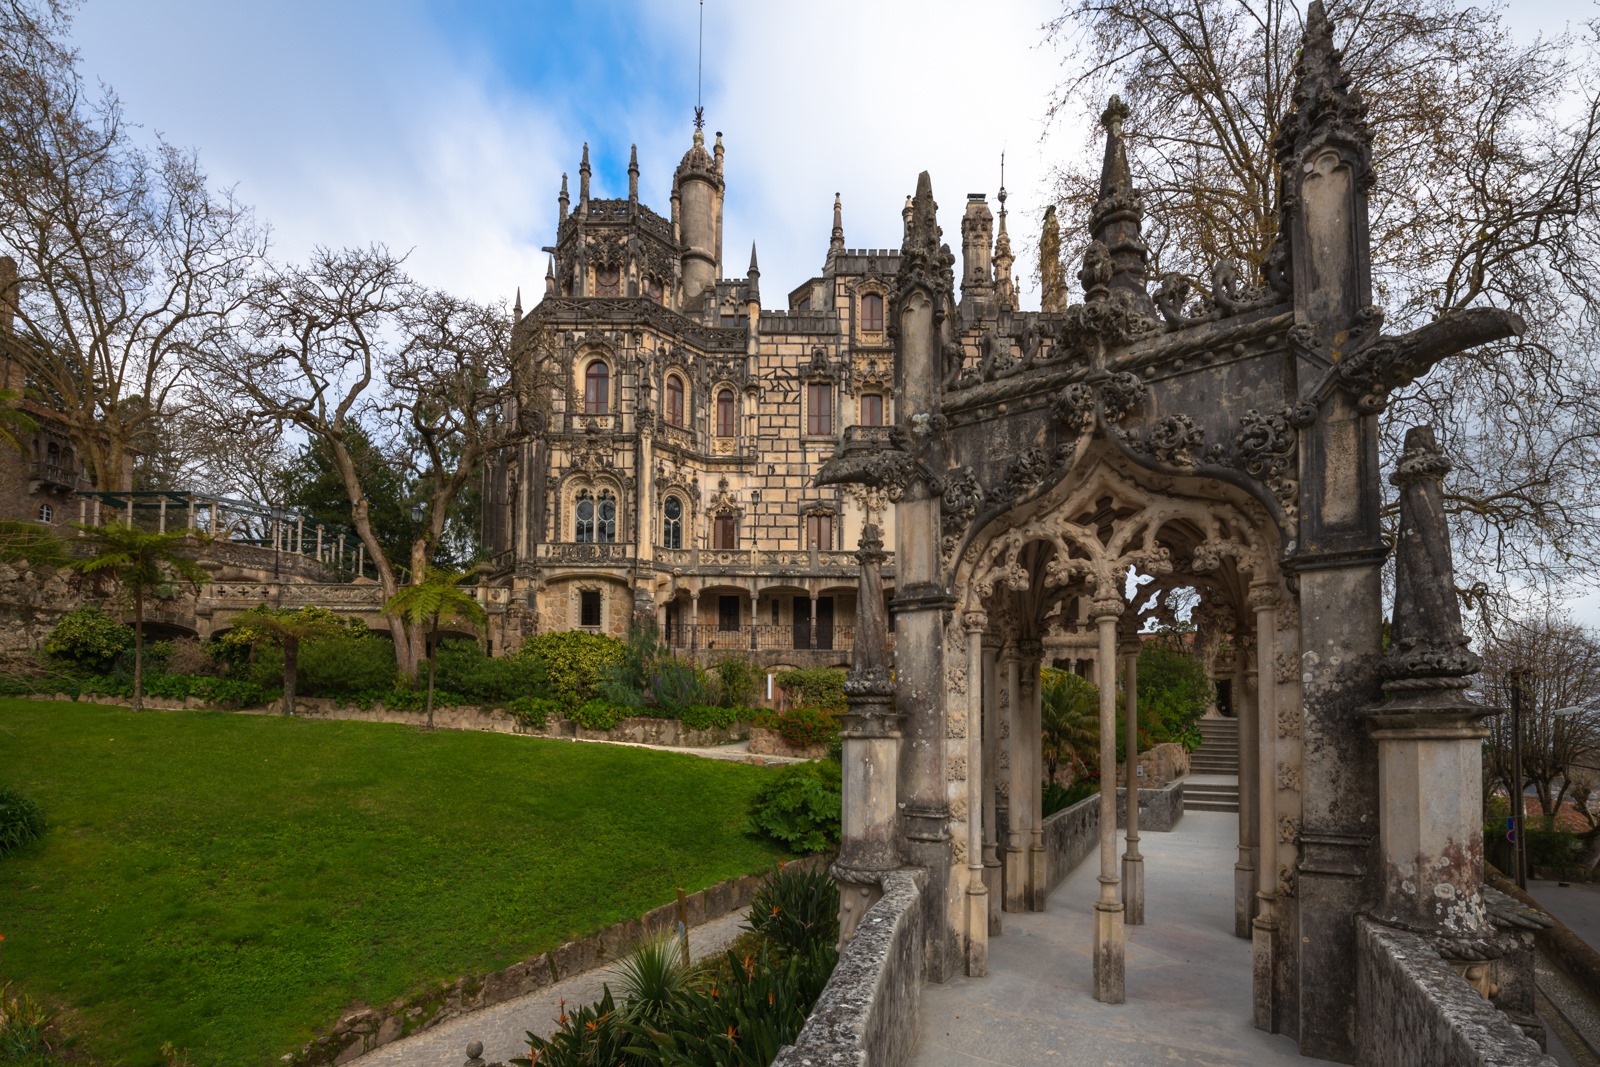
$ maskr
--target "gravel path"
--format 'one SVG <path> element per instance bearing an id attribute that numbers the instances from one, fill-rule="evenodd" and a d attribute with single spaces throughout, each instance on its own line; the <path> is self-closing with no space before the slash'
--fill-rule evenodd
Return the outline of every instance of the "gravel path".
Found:
<path id="1" fill-rule="evenodd" d="M 447 1021 L 434 1028 L 390 1044 L 348 1062 L 359 1067 L 458 1067 L 467 1060 L 466 1047 L 473 1039 L 483 1042 L 483 1059 L 491 1063 L 527 1055 L 526 1030 L 546 1037 L 555 1030 L 562 1000 L 575 1005 L 598 1001 L 606 981 L 614 981 L 615 963 L 573 977 L 526 996 Z M 746 913 L 739 911 L 689 930 L 691 956 L 697 960 L 721 951 L 739 935 Z"/>

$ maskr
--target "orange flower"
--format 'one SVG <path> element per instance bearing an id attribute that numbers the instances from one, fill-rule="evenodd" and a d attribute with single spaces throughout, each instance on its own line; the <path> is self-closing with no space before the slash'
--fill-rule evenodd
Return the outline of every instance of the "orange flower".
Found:
<path id="1" fill-rule="evenodd" d="M 780 906 L 774 905 L 771 912 L 771 916 L 777 916 L 780 912 Z"/>
<path id="2" fill-rule="evenodd" d="M 727 1031 L 727 1036 L 731 1042 L 737 1043 L 737 1031 L 734 1026 L 730 1025 Z"/>

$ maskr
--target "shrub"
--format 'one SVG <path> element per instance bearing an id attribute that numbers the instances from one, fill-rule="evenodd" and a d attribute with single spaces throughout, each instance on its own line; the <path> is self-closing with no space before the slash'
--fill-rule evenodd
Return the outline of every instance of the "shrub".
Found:
<path id="1" fill-rule="evenodd" d="M 0 785 L 0 857 L 26 845 L 42 836 L 46 828 L 43 814 L 35 802 L 12 787 Z"/>
<path id="2" fill-rule="evenodd" d="M 546 677 L 543 663 L 537 659 L 510 657 L 495 658 L 487 654 L 476 641 L 457 639 L 440 642 L 436 660 L 436 688 L 456 693 L 481 704 L 497 704 L 523 697 L 544 695 Z"/>
<path id="3" fill-rule="evenodd" d="M 305 641 L 298 653 L 299 690 L 305 696 L 347 697 L 362 693 L 393 689 L 397 678 L 394 644 L 388 638 L 367 633 L 347 633 Z M 282 650 L 262 648 L 255 659 L 257 664 L 277 663 L 276 677 L 282 678 Z M 255 669 L 248 675 L 254 680 L 262 680 Z"/>
<path id="4" fill-rule="evenodd" d="M 717 693 L 715 702 L 727 707 L 745 707 L 753 705 L 760 694 L 764 675 L 756 666 L 742 658 L 729 656 L 720 661 L 713 669 Z"/>
<path id="5" fill-rule="evenodd" d="M 836 943 L 839 935 L 838 919 L 839 899 L 836 885 L 826 870 L 808 871 L 792 865 L 782 867 L 764 882 L 754 898 L 746 926 L 794 954 L 808 954 Z"/>
<path id="6" fill-rule="evenodd" d="M 606 636 L 579 631 L 560 631 L 541 634 L 527 640 L 516 654 L 517 658 L 531 658 L 540 661 L 546 673 L 546 685 L 549 692 L 575 708 L 596 695 L 604 670 L 620 663 L 628 646 L 623 642 Z"/>
<path id="7" fill-rule="evenodd" d="M 44 651 L 51 657 L 61 662 L 93 672 L 108 670 L 121 655 L 133 645 L 133 630 L 96 606 L 83 606 L 68 612 L 54 626 L 44 642 Z"/>
<path id="8" fill-rule="evenodd" d="M 206 646 L 196 638 L 180 638 L 170 642 L 170 650 L 165 661 L 165 668 L 169 673 L 196 676 L 219 676 L 224 667 Z"/>
<path id="9" fill-rule="evenodd" d="M 827 760 L 784 767 L 752 800 L 746 831 L 751 835 L 770 839 L 795 852 L 803 853 L 825 851 L 839 842 L 841 811 L 841 770 L 839 764 Z"/>
<path id="10" fill-rule="evenodd" d="M 789 746 L 804 747 L 820 744 L 831 744 L 839 738 L 839 720 L 837 711 L 824 707 L 799 706 L 777 711 L 759 711 L 752 717 L 754 724 L 764 728 L 774 730 Z"/>
<path id="11" fill-rule="evenodd" d="M 1578 864 L 1583 848 L 1583 840 L 1578 835 L 1565 831 L 1531 827 L 1525 818 L 1523 831 L 1527 838 L 1528 863 L 1530 867 L 1556 868 Z"/>
<path id="12" fill-rule="evenodd" d="M 740 720 L 739 709 L 728 707 L 698 704 L 685 707 L 677 717 L 686 726 L 692 729 L 705 729 L 730 727 Z"/>
<path id="13" fill-rule="evenodd" d="M 682 712 L 694 705 L 708 705 L 716 701 L 702 669 L 693 664 L 667 655 L 659 659 L 651 665 L 647 686 L 649 703 L 664 713 L 681 717 Z"/>
<path id="14" fill-rule="evenodd" d="M 775 679 L 777 686 L 782 689 L 793 703 L 838 709 L 845 708 L 843 687 L 848 673 L 841 668 L 807 668 L 787 670 L 779 673 Z"/>
<path id="15" fill-rule="evenodd" d="M 63 1062 L 51 1047 L 47 1034 L 51 1021 L 48 1012 L 28 994 L 14 991 L 10 982 L 0 982 L 0 1063 L 17 1067 L 52 1067 Z"/>
<path id="16" fill-rule="evenodd" d="M 605 700 L 592 700 L 568 712 L 568 717 L 584 728 L 598 730 L 610 730 L 616 727 L 621 720 L 633 709 L 619 708 Z"/>
<path id="17" fill-rule="evenodd" d="M 1098 780 L 1084 776 L 1069 786 L 1063 786 L 1057 783 L 1048 781 L 1044 782 L 1042 788 L 1042 816 L 1047 817 L 1099 792 Z"/>
<path id="18" fill-rule="evenodd" d="M 507 702 L 506 708 L 520 724 L 535 729 L 544 729 L 552 715 L 560 715 L 562 708 L 561 702 L 551 698 L 535 696 L 523 696 L 514 698 Z"/>

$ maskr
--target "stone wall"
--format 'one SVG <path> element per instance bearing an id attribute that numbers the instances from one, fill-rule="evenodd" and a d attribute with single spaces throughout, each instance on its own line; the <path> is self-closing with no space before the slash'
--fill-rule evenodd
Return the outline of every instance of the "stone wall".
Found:
<path id="1" fill-rule="evenodd" d="M 1092 795 L 1046 818 L 1043 825 L 1047 893 L 1054 890 L 1078 864 L 1098 848 L 1100 796 Z"/>
<path id="2" fill-rule="evenodd" d="M 1368 1067 L 1551 1067 L 1557 1062 L 1544 1054 L 1507 1016 L 1478 994 L 1440 957 L 1436 948 L 1421 936 L 1357 918 L 1357 974 L 1358 1062 Z"/>
<path id="3" fill-rule="evenodd" d="M 1142 788 L 1138 789 L 1139 801 L 1139 828 L 1141 832 L 1169 832 L 1173 830 L 1184 814 L 1184 799 L 1183 782 L 1177 779 L 1159 788 Z M 1119 787 L 1117 801 L 1118 827 L 1126 827 L 1126 789 Z"/>
<path id="4" fill-rule="evenodd" d="M 793 1045 L 784 1047 L 773 1062 L 773 1067 L 831 1064 L 870 1064 L 876 1067 L 899 1067 L 909 1061 L 917 1035 L 920 991 L 924 976 L 922 873 L 902 870 L 888 873 L 883 879 L 884 896 L 867 912 L 851 941 L 847 943 L 832 976 Z"/>
<path id="5" fill-rule="evenodd" d="M 0 653 L 26 653 L 39 650 L 48 634 L 60 617 L 83 602 L 77 577 L 71 572 L 58 571 L 53 568 L 31 566 L 24 562 L 0 564 Z"/>

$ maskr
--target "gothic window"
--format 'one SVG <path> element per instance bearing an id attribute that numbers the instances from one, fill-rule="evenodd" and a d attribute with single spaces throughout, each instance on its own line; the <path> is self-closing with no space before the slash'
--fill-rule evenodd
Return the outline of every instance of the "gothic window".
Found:
<path id="1" fill-rule="evenodd" d="M 823 382 L 815 382 L 807 384 L 807 434 L 814 436 L 828 436 L 834 433 L 833 415 L 832 384 Z"/>
<path id="2" fill-rule="evenodd" d="M 736 517 L 730 513 L 724 512 L 715 516 L 713 528 L 713 549 L 736 550 L 738 537 Z"/>
<path id="3" fill-rule="evenodd" d="M 584 410 L 586 415 L 606 415 L 609 411 L 609 368 L 603 360 L 596 359 L 589 364 L 585 372 L 585 401 Z"/>
<path id="4" fill-rule="evenodd" d="M 805 516 L 805 540 L 807 548 L 822 551 L 831 551 L 833 547 L 833 534 L 834 516 L 830 513 L 812 513 Z"/>
<path id="5" fill-rule="evenodd" d="M 580 626 L 587 627 L 600 627 L 602 623 L 602 600 L 600 591 L 586 590 L 580 592 Z"/>
<path id="6" fill-rule="evenodd" d="M 59 465 L 61 460 L 61 450 L 59 444 L 52 442 L 47 445 L 47 462 L 52 465 Z"/>
<path id="7" fill-rule="evenodd" d="M 663 528 L 662 541 L 663 547 L 671 549 L 680 549 L 683 545 L 682 525 L 683 509 L 682 501 L 677 496 L 670 496 L 665 502 L 663 509 Z"/>
<path id="8" fill-rule="evenodd" d="M 684 388 L 682 379 L 675 374 L 669 374 L 666 380 L 665 389 L 665 412 L 668 423 L 681 427 L 684 423 Z"/>
<path id="9" fill-rule="evenodd" d="M 579 491 L 576 499 L 574 540 L 578 542 L 593 542 L 595 538 L 595 502 L 589 490 L 585 489 Z"/>
<path id="10" fill-rule="evenodd" d="M 716 407 L 716 437 L 729 438 L 736 436 L 736 410 L 734 393 L 731 389 L 725 388 L 718 392 Z"/>
<path id="11" fill-rule="evenodd" d="M 605 543 L 614 543 L 616 539 L 617 502 L 610 490 L 602 490 L 599 497 L 595 540 Z"/>
<path id="12" fill-rule="evenodd" d="M 862 394 L 859 399 L 859 424 L 865 426 L 882 426 L 884 422 L 884 397 L 879 394 Z"/>
<path id="13" fill-rule="evenodd" d="M 884 328 L 884 301 L 881 295 L 873 293 L 862 296 L 861 304 L 861 330 L 868 332 L 881 332 Z"/>
<path id="14" fill-rule="evenodd" d="M 596 296 L 621 296 L 621 273 L 619 268 L 614 266 L 596 268 Z"/>
<path id="15" fill-rule="evenodd" d="M 649 298 L 658 303 L 664 304 L 664 291 L 662 282 L 657 278 L 652 276 L 647 278 L 646 283 L 646 291 Z"/>
<path id="16" fill-rule="evenodd" d="M 51 505 L 47 504 L 41 504 L 38 511 L 38 521 L 42 523 L 48 524 L 53 522 L 53 509 Z"/>

